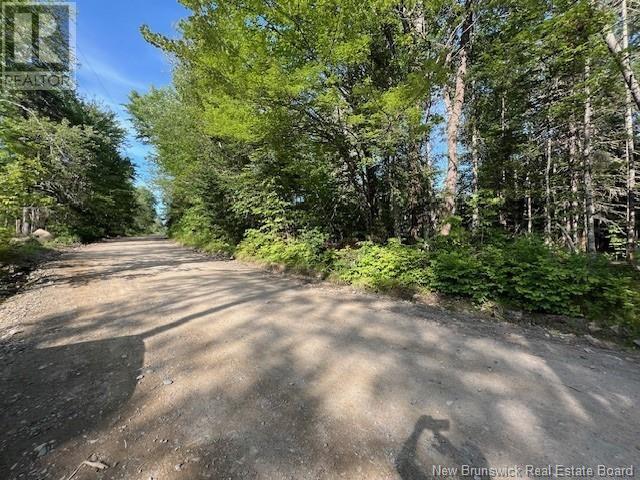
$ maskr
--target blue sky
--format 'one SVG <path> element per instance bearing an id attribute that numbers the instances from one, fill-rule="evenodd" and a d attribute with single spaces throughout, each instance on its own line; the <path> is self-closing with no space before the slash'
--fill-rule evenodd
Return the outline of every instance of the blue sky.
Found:
<path id="1" fill-rule="evenodd" d="M 175 38 L 177 22 L 187 15 L 187 11 L 175 0 L 77 0 L 76 45 L 78 65 L 77 72 L 78 90 L 82 96 L 99 101 L 115 112 L 123 125 L 130 133 L 125 153 L 133 160 L 137 171 L 137 184 L 148 184 L 151 179 L 151 167 L 145 159 L 151 149 L 136 140 L 122 104 L 126 103 L 131 90 L 145 92 L 153 85 L 158 87 L 171 84 L 171 68 L 169 62 L 160 51 L 145 42 L 140 33 L 140 25 L 147 24 L 153 30 Z"/>

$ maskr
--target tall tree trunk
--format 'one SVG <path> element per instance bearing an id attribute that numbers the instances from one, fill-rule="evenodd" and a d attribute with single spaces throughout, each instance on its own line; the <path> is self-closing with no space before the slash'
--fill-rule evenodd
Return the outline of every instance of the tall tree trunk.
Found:
<path id="1" fill-rule="evenodd" d="M 640 109 L 640 86 L 630 65 L 625 63 L 623 59 L 624 55 L 623 48 L 618 41 L 611 29 L 604 33 L 604 39 L 608 48 L 615 59 L 619 67 L 625 82 L 632 97 L 636 105 L 636 107 Z"/>
<path id="2" fill-rule="evenodd" d="M 527 233 L 531 234 L 533 230 L 532 207 L 531 186 L 530 175 L 531 174 L 527 173 L 525 181 L 526 189 L 525 195 L 526 201 L 526 207 L 527 229 Z"/>
<path id="3" fill-rule="evenodd" d="M 550 244 L 551 240 L 552 223 L 551 216 L 551 193 L 550 178 L 552 166 L 552 141 L 551 141 L 550 132 L 546 142 L 545 154 L 546 158 L 545 175 L 545 207 L 544 211 L 545 219 L 545 241 Z"/>
<path id="4" fill-rule="evenodd" d="M 369 234 L 376 234 L 379 232 L 375 232 L 375 228 L 378 215 L 377 188 L 377 168 L 374 166 L 367 166 L 364 168 L 363 177 L 365 186 L 368 210 L 368 214 Z"/>
<path id="5" fill-rule="evenodd" d="M 472 190 L 474 201 L 473 200 L 472 219 L 472 228 L 475 233 L 479 229 L 480 217 L 478 198 L 478 185 L 479 163 L 478 136 L 477 127 L 475 121 L 472 127 L 471 148 L 472 174 Z"/>
<path id="6" fill-rule="evenodd" d="M 420 154 L 420 146 L 418 142 L 412 146 L 408 156 L 408 167 L 409 173 L 408 196 L 407 207 L 409 219 L 409 229 L 408 233 L 411 239 L 418 240 L 423 229 L 424 223 L 424 212 L 422 208 L 422 201 L 424 193 L 422 177 L 422 170 Z"/>
<path id="7" fill-rule="evenodd" d="M 587 59 L 584 72 L 585 88 L 584 127 L 584 143 L 583 147 L 584 165 L 585 214 L 585 227 L 587 238 L 587 252 L 592 253 L 596 252 L 595 233 L 595 224 L 594 220 L 595 212 L 593 196 L 592 167 L 591 148 L 592 118 L 591 90 L 589 85 L 590 77 L 590 61 Z"/>
<path id="8" fill-rule="evenodd" d="M 569 125 L 570 136 L 569 141 L 570 176 L 571 186 L 571 193 L 570 210 L 568 218 L 569 222 L 568 231 L 572 238 L 574 245 L 579 245 L 578 230 L 578 218 L 579 214 L 578 203 L 578 176 L 577 139 L 577 130 L 574 119 L 572 118 Z"/>
<path id="9" fill-rule="evenodd" d="M 501 187 L 498 193 L 501 203 L 499 210 L 499 223 L 505 230 L 507 227 L 507 220 L 505 214 L 505 209 L 506 203 L 504 190 L 506 183 L 506 175 L 505 166 L 507 157 L 504 153 L 506 152 L 505 145 L 506 123 L 506 104 L 505 93 L 502 91 L 501 98 L 501 138 L 503 153 L 503 159 L 502 157 L 503 165 L 501 171 Z"/>
<path id="10" fill-rule="evenodd" d="M 635 227 L 636 223 L 636 218 L 635 211 L 636 205 L 635 196 L 636 184 L 635 177 L 636 173 L 635 164 L 635 149 L 631 95 L 627 90 L 627 104 L 625 116 L 626 142 L 627 179 L 627 259 L 631 262 L 635 261 L 636 244 L 637 244 Z"/>
<path id="11" fill-rule="evenodd" d="M 626 222 L 627 238 L 626 255 L 628 261 L 633 262 L 635 258 L 636 243 L 635 224 L 635 149 L 634 134 L 632 93 L 627 84 L 626 93 L 625 118 L 626 146 L 627 180 L 627 203 Z M 621 4 L 622 26 L 622 44 L 623 52 L 622 63 L 626 69 L 631 70 L 631 65 L 629 55 L 629 42 L 628 21 L 627 0 L 622 0 Z"/>
<path id="12" fill-rule="evenodd" d="M 430 195 L 428 203 L 429 206 L 427 214 L 428 226 L 429 234 L 434 234 L 437 230 L 437 223 L 438 219 L 437 205 L 435 193 L 437 189 L 435 176 L 431 173 L 435 170 L 435 159 L 433 158 L 431 141 L 427 139 L 425 147 L 426 160 L 429 172 L 429 195 Z"/>
<path id="13" fill-rule="evenodd" d="M 448 164 L 444 185 L 443 206 L 443 216 L 444 222 L 439 233 L 445 236 L 449 234 L 451 229 L 450 217 L 455 214 L 455 204 L 458 176 L 458 153 L 457 148 L 459 127 L 464 103 L 465 89 L 465 78 L 467 71 L 468 52 L 470 36 L 470 31 L 472 23 L 471 2 L 467 0 L 466 5 L 467 12 L 460 36 L 459 47 L 457 53 L 459 58 L 454 77 L 454 88 L 452 93 L 450 86 L 446 85 L 444 91 L 444 99 L 447 115 L 447 130 Z M 447 56 L 447 64 L 450 65 L 452 61 L 452 51 Z"/>
<path id="14" fill-rule="evenodd" d="M 444 184 L 443 209 L 443 214 L 444 224 L 442 225 L 440 233 L 447 236 L 450 233 L 451 225 L 449 217 L 455 214 L 455 203 L 458 175 L 458 155 L 457 148 L 459 125 L 464 99 L 464 73 L 466 73 L 466 54 L 461 52 L 460 66 L 458 68 L 456 74 L 456 83 L 453 98 L 450 96 L 449 87 L 445 88 L 445 92 L 444 96 L 447 115 L 447 136 L 448 160 L 447 171 Z"/>
<path id="15" fill-rule="evenodd" d="M 502 187 L 497 195 L 500 200 L 499 215 L 499 224 L 506 230 L 508 225 L 507 218 L 505 213 L 506 205 L 506 196 L 503 189 L 506 184 L 506 171 L 504 167 L 501 170 L 501 181 Z"/>

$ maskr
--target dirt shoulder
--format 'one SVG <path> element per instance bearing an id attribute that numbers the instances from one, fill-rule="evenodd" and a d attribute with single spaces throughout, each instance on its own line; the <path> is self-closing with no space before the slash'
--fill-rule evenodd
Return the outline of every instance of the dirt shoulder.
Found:
<path id="1" fill-rule="evenodd" d="M 83 461 L 99 462 L 80 467 L 73 479 L 284 478 L 417 479 L 434 477 L 434 468 L 472 466 L 480 468 L 555 464 L 638 468 L 640 453 L 640 362 L 636 354 L 598 348 L 578 340 L 548 337 L 546 331 L 442 309 L 271 274 L 236 262 L 211 259 L 164 240 L 140 238 L 106 242 L 63 253 L 38 272 L 37 281 L 0 305 L 0 478 L 68 478 Z M 448 478 L 465 477 L 459 469 Z"/>
<path id="2" fill-rule="evenodd" d="M 0 248 L 0 302 L 18 292 L 23 286 L 29 282 L 29 277 L 38 267 L 55 258 L 60 252 L 60 250 L 40 245 L 36 240 L 29 241 L 7 247 Z"/>

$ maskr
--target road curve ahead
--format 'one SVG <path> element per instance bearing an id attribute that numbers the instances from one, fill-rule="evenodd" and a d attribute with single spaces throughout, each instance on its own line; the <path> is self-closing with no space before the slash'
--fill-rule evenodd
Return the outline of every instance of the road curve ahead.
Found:
<path id="1" fill-rule="evenodd" d="M 37 274 L 30 287 L 0 305 L 0 478 L 68 479 L 86 479 L 393 479 L 468 478 L 506 478 L 513 472 L 461 471 L 462 466 L 482 469 L 545 465 L 626 467 L 640 464 L 640 364 L 637 357 L 546 337 L 540 331 L 477 319 L 413 304 L 269 274 L 237 262 L 214 260 L 157 237 L 102 242 L 65 253 Z"/>

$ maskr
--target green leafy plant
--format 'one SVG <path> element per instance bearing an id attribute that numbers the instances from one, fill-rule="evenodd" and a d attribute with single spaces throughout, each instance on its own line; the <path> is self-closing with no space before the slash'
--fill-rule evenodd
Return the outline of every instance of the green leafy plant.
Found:
<path id="1" fill-rule="evenodd" d="M 356 249 L 348 248 L 335 252 L 335 262 L 333 267 L 335 276 L 342 281 L 381 290 L 394 289 L 414 290 L 427 286 L 428 278 L 426 267 L 428 263 L 426 254 L 417 247 L 402 245 L 398 239 L 390 239 L 386 245 L 377 245 L 370 242 L 364 242 Z"/>
<path id="2" fill-rule="evenodd" d="M 186 211 L 177 223 L 173 225 L 169 232 L 172 237 L 185 245 L 192 246 L 208 253 L 215 253 L 232 254 L 235 248 L 233 243 L 226 235 L 222 229 L 214 225 L 204 209 L 200 206 L 194 206 Z"/>
<path id="3" fill-rule="evenodd" d="M 328 258 L 325 253 L 326 234 L 314 229 L 304 231 L 296 238 L 291 236 L 286 237 L 272 230 L 265 229 L 261 230 L 250 229 L 242 242 L 238 246 L 236 255 L 240 258 L 257 261 L 269 265 L 280 265 L 297 271 L 310 272 L 321 272 L 325 270 Z"/>

